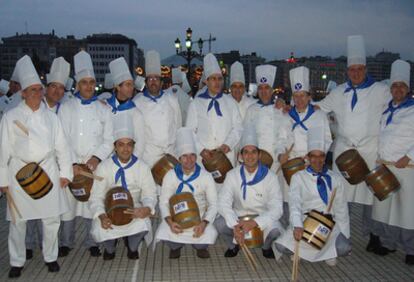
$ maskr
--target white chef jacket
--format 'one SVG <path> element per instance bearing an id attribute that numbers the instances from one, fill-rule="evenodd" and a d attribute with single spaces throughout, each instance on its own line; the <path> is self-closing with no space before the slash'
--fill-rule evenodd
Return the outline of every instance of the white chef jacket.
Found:
<path id="1" fill-rule="evenodd" d="M 64 191 L 60 186 L 60 177 L 71 180 L 73 176 L 72 167 L 72 161 L 66 137 L 60 121 L 55 114 L 48 110 L 42 102 L 40 108 L 34 112 L 22 101 L 19 105 L 5 113 L 1 122 L 0 131 L 1 142 L 0 145 L 1 150 L 0 159 L 0 186 L 8 186 L 11 194 L 24 220 L 38 219 L 58 216 L 68 210 L 68 203 L 66 195 Z M 49 193 L 40 199 L 34 200 L 24 191 L 18 183 L 15 177 L 16 173 L 29 162 L 37 162 L 48 175 L 54 186 Z M 14 121 L 19 121 L 30 131 L 28 136 L 19 128 L 15 125 Z"/>
<path id="2" fill-rule="evenodd" d="M 388 86 L 380 82 L 376 82 L 366 89 L 357 90 L 358 101 L 353 111 L 351 109 L 351 104 L 353 92 L 344 93 L 346 87 L 346 83 L 340 85 L 321 101 L 316 103 L 326 112 L 334 112 L 335 114 L 338 126 L 338 137 L 333 156 L 335 160 L 343 152 L 352 148 L 356 148 L 368 165 L 369 169 L 374 169 L 378 148 L 378 138 L 380 130 L 380 120 L 383 112 L 388 102 L 391 98 L 390 92 Z M 345 183 L 348 201 L 369 205 L 373 204 L 373 195 L 369 190 L 364 182 L 357 185 L 350 185 L 347 181 Z M 335 163 L 334 170 L 339 172 Z"/>
<path id="3" fill-rule="evenodd" d="M 105 179 L 102 181 L 94 181 L 89 202 L 90 209 L 93 215 L 93 219 L 91 232 L 95 240 L 98 242 L 119 238 L 136 234 L 145 231 L 149 231 L 145 238 L 148 245 L 152 239 L 151 222 L 149 218 L 142 219 L 136 218 L 126 225 L 118 226 L 112 225 L 112 229 L 103 229 L 98 215 L 105 214 L 105 203 L 106 193 L 112 188 L 122 186 L 121 179 L 115 182 L 115 176 L 119 168 L 113 161 L 112 158 L 108 158 L 99 165 L 97 170 L 97 174 L 102 175 Z M 138 159 L 138 161 L 129 168 L 124 170 L 127 187 L 132 196 L 135 208 L 142 207 L 149 207 L 153 216 L 155 213 L 155 208 L 157 201 L 155 184 L 150 169 L 142 160 Z M 123 167 L 128 165 L 120 162 Z"/>

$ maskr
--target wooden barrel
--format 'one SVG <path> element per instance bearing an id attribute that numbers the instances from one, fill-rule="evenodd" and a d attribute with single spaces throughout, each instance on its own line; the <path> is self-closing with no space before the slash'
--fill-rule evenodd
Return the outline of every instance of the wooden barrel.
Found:
<path id="1" fill-rule="evenodd" d="M 109 190 L 106 194 L 105 201 L 105 210 L 107 215 L 110 219 L 113 225 L 119 226 L 129 224 L 133 219 L 130 214 L 126 214 L 123 212 L 127 209 L 134 209 L 134 203 L 130 192 L 122 187 L 114 187 Z"/>
<path id="2" fill-rule="evenodd" d="M 226 173 L 232 169 L 233 167 L 231 163 L 223 152 L 219 150 L 212 150 L 213 154 L 213 158 L 207 161 L 203 158 L 202 162 L 207 171 L 211 173 L 216 183 L 223 183 L 225 179 Z"/>
<path id="3" fill-rule="evenodd" d="M 260 152 L 260 162 L 264 165 L 270 169 L 273 163 L 273 157 L 266 151 L 261 149 Z"/>
<path id="4" fill-rule="evenodd" d="M 294 158 L 289 160 L 284 164 L 282 166 L 282 171 L 285 179 L 288 185 L 290 185 L 290 181 L 292 176 L 297 172 L 305 169 L 305 162 L 303 158 L 299 157 L 298 158 Z"/>
<path id="5" fill-rule="evenodd" d="M 177 159 L 173 156 L 169 154 L 165 154 L 162 158 L 155 163 L 151 170 L 154 180 L 157 184 L 161 186 L 164 177 L 167 173 L 168 171 L 172 169 L 179 163 Z"/>
<path id="6" fill-rule="evenodd" d="M 259 248 L 263 246 L 264 240 L 263 236 L 264 238 L 263 231 L 257 226 L 244 235 L 245 245 L 250 248 Z M 248 221 L 255 218 L 258 215 L 248 215 L 240 217 L 239 218 L 240 221 Z"/>
<path id="7" fill-rule="evenodd" d="M 378 166 L 367 175 L 365 180 L 368 186 L 374 194 L 378 199 L 378 200 L 382 201 L 387 198 L 393 193 L 400 189 L 400 184 L 395 175 L 384 165 L 382 164 Z"/>
<path id="8" fill-rule="evenodd" d="M 17 172 L 15 177 L 17 181 L 23 189 L 31 198 L 35 199 L 39 199 L 43 197 L 49 193 L 53 186 L 53 184 L 45 171 L 35 162 L 31 162 L 26 165 Z"/>
<path id="9" fill-rule="evenodd" d="M 324 214 L 316 210 L 312 210 L 308 215 L 304 222 L 304 231 L 302 236 L 302 240 L 319 250 L 321 250 L 327 242 L 335 224 L 335 222 L 330 214 Z"/>
<path id="10" fill-rule="evenodd" d="M 173 221 L 177 223 L 184 229 L 193 227 L 201 222 L 199 209 L 197 203 L 194 198 L 192 193 L 188 192 L 184 192 L 179 194 L 174 195 L 169 199 L 170 213 Z"/>
<path id="11" fill-rule="evenodd" d="M 336 158 L 335 162 L 338 168 L 344 177 L 350 184 L 355 185 L 360 183 L 365 180 L 365 178 L 370 171 L 365 161 L 356 149 L 349 149 L 342 153 Z"/>
<path id="12" fill-rule="evenodd" d="M 90 196 L 90 194 L 93 184 L 94 180 L 92 178 L 81 175 L 75 175 L 72 182 L 68 185 L 71 192 L 75 199 L 81 202 L 87 202 Z M 79 164 L 80 168 L 84 171 L 89 173 L 92 174 L 92 172 L 88 167 L 86 164 Z"/>

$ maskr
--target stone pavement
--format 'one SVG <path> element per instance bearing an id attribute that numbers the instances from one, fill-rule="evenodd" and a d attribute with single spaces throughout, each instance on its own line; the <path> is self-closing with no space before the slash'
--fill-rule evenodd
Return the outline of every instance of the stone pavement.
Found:
<path id="1" fill-rule="evenodd" d="M 50 274 L 45 266 L 39 249 L 35 251 L 34 258 L 26 262 L 21 278 L 13 281 L 158 281 L 289 281 L 292 263 L 289 257 L 285 256 L 278 262 L 264 258 L 259 250 L 253 250 L 259 264 L 259 274 L 252 272 L 249 267 L 241 251 L 237 257 L 228 259 L 223 256 L 225 249 L 224 241 L 219 238 L 215 246 L 210 248 L 211 259 L 205 260 L 197 258 L 193 249 L 187 245 L 182 251 L 181 258 L 176 260 L 168 259 L 169 249 L 161 244 L 156 245 L 155 253 L 151 245 L 148 249 L 144 244 L 140 252 L 140 259 L 135 261 L 128 260 L 126 256 L 126 249 L 122 242 L 118 245 L 115 259 L 111 261 L 103 261 L 102 257 L 98 258 L 90 258 L 88 250 L 81 248 L 79 243 L 69 256 L 58 260 L 61 267 L 61 272 Z M 362 211 L 358 208 L 353 208 L 351 216 L 351 233 L 353 248 L 352 255 L 338 259 L 337 267 L 331 267 L 323 263 L 309 263 L 301 260 L 299 271 L 300 281 L 414 281 L 414 267 L 407 266 L 404 262 L 405 254 L 399 251 L 384 257 L 380 257 L 365 251 L 367 240 L 362 237 L 360 215 Z M 8 223 L 4 220 L 6 201 L 3 196 L 0 200 L 0 281 L 8 281 L 9 261 L 7 245 Z M 83 224 L 77 224 L 77 242 L 82 242 L 85 232 Z M 159 224 L 156 220 L 153 224 Z"/>

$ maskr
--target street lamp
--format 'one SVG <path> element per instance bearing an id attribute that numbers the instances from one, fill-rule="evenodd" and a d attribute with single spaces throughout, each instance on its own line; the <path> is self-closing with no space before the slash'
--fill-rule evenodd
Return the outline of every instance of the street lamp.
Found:
<path id="1" fill-rule="evenodd" d="M 180 42 L 179 38 L 177 38 L 174 43 L 175 43 L 176 53 L 177 55 L 178 53 L 181 49 L 181 40 Z"/>

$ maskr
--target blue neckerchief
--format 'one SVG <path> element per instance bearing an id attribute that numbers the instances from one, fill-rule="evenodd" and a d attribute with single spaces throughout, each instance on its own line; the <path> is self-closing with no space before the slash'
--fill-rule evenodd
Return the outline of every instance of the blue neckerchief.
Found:
<path id="1" fill-rule="evenodd" d="M 123 111 L 131 109 L 137 106 L 135 104 L 132 100 L 133 99 L 129 99 L 125 102 L 116 106 L 116 96 L 114 92 L 111 97 L 106 100 L 108 104 L 112 107 L 112 111 L 115 115 L 117 111 Z"/>
<path id="2" fill-rule="evenodd" d="M 176 191 L 176 194 L 180 194 L 182 191 L 184 187 L 184 185 L 187 185 L 194 194 L 194 188 L 191 184 L 190 182 L 191 182 L 199 177 L 201 170 L 200 166 L 197 163 L 195 166 L 195 170 L 193 174 L 186 180 L 183 179 L 184 175 L 181 164 L 177 164 L 174 168 L 174 171 L 178 179 L 181 181 Z"/>
<path id="3" fill-rule="evenodd" d="M 328 204 L 328 195 L 326 186 L 325 181 L 328 185 L 330 191 L 332 191 L 332 183 L 331 176 L 327 173 L 328 169 L 324 166 L 323 170 L 322 171 L 318 173 L 313 170 L 311 166 L 308 166 L 306 170 L 311 174 L 314 176 L 317 176 L 317 186 L 318 192 L 321 198 L 326 205 Z M 323 178 L 326 178 L 324 182 Z"/>
<path id="4" fill-rule="evenodd" d="M 89 99 L 85 99 L 80 95 L 79 91 L 73 94 L 73 95 L 80 100 L 82 105 L 88 105 L 97 100 L 97 98 L 98 97 L 94 96 L 93 97 Z"/>
<path id="5" fill-rule="evenodd" d="M 257 104 L 261 105 L 262 108 L 266 106 L 274 105 L 274 100 L 275 100 L 273 96 L 272 99 L 268 102 L 270 103 L 265 104 L 259 99 L 257 102 Z"/>
<path id="6" fill-rule="evenodd" d="M 261 164 L 261 162 L 259 162 L 257 171 L 254 177 L 251 181 L 247 182 L 244 170 L 244 164 L 241 165 L 240 170 L 240 175 L 242 180 L 241 187 L 243 195 L 243 199 L 246 200 L 247 185 L 248 186 L 252 186 L 258 183 L 263 180 L 266 176 L 269 170 L 266 166 Z"/>
<path id="7" fill-rule="evenodd" d="M 308 129 L 304 124 L 305 121 L 310 118 L 313 113 L 315 112 L 314 107 L 313 105 L 309 104 L 308 105 L 307 113 L 302 121 L 300 118 L 299 114 L 296 109 L 296 106 L 293 107 L 288 113 L 289 115 L 295 122 L 292 127 L 292 131 L 299 125 L 306 131 L 308 131 Z"/>
<path id="8" fill-rule="evenodd" d="M 131 155 L 131 161 L 124 167 L 123 168 L 116 154 L 113 154 L 112 159 L 113 161 L 119 168 L 116 173 L 115 176 L 115 183 L 117 183 L 120 178 L 121 180 L 121 184 L 124 189 L 128 190 L 125 175 L 125 170 L 133 166 L 138 160 L 138 159 L 135 155 Z"/>
<path id="9" fill-rule="evenodd" d="M 159 95 L 155 96 L 153 96 L 150 94 L 149 93 L 147 89 L 143 92 L 143 95 L 151 100 L 156 103 L 157 103 L 157 100 L 161 98 L 164 94 L 164 92 L 165 91 L 161 90 Z"/>
<path id="10" fill-rule="evenodd" d="M 351 110 L 353 111 L 354 108 L 358 100 L 357 94 L 357 90 L 362 89 L 368 88 L 369 87 L 376 82 L 375 81 L 371 76 L 370 76 L 368 74 L 364 82 L 356 87 L 353 86 L 351 81 L 349 79 L 347 82 L 347 86 L 344 92 L 345 93 L 347 93 L 351 91 L 352 90 L 353 91 L 353 95 L 351 103 Z"/>
<path id="11" fill-rule="evenodd" d="M 388 105 L 388 108 L 383 113 L 383 115 L 389 113 L 390 113 L 387 118 L 386 122 L 386 126 L 390 123 L 392 122 L 393 115 L 397 110 L 414 106 L 414 99 L 410 97 L 407 97 L 404 102 L 401 103 L 396 107 L 393 106 L 393 101 L 391 100 Z"/>
<path id="12" fill-rule="evenodd" d="M 208 89 L 205 89 L 207 90 L 203 93 L 198 95 L 199 98 L 207 99 L 211 99 L 210 103 L 209 103 L 207 112 L 209 112 L 212 108 L 214 104 L 215 111 L 218 116 L 222 116 L 222 113 L 220 109 L 220 105 L 218 101 L 217 100 L 221 98 L 223 96 L 223 92 L 218 94 L 214 97 L 210 96 L 208 92 Z"/>

